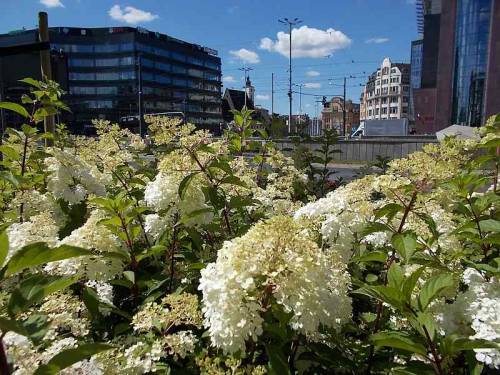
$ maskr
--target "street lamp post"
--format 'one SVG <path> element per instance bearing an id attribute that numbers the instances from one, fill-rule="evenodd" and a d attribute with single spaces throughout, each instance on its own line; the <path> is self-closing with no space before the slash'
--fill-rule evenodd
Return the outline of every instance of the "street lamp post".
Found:
<path id="1" fill-rule="evenodd" d="M 287 18 L 279 19 L 279 22 L 289 26 L 289 89 L 288 93 L 289 99 L 289 116 L 288 133 L 291 134 L 292 112 L 292 31 L 292 27 L 301 23 L 302 21 L 297 18 L 291 20 Z"/>

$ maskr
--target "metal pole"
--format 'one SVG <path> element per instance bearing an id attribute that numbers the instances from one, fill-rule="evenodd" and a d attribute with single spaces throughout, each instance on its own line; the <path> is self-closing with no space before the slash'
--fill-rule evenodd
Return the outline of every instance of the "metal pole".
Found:
<path id="1" fill-rule="evenodd" d="M 271 118 L 273 118 L 274 112 L 274 73 L 272 73 L 271 80 Z"/>
<path id="2" fill-rule="evenodd" d="M 289 98 L 289 122 L 288 131 L 289 135 L 291 133 L 292 119 L 292 24 L 293 23 L 289 22 L 289 94 L 288 92 Z"/>
<path id="3" fill-rule="evenodd" d="M 46 50 L 40 50 L 40 56 L 41 74 L 43 80 L 52 80 L 51 62 L 50 55 L 50 49 Z M 48 16 L 46 12 L 38 12 L 39 30 L 39 38 L 40 42 L 49 42 Z M 55 126 L 54 115 L 44 117 L 44 128 L 45 132 L 55 134 Z M 53 139 L 47 138 L 45 140 L 45 145 L 48 147 L 53 145 Z"/>
<path id="4" fill-rule="evenodd" d="M 141 54 L 139 53 L 137 58 L 138 72 L 138 112 L 139 130 L 139 134 L 142 138 L 143 136 L 143 113 L 142 92 L 142 63 Z"/>
<path id="5" fill-rule="evenodd" d="M 302 114 L 302 86 L 304 85 L 300 84 L 299 87 L 299 110 L 301 116 Z"/>
<path id="6" fill-rule="evenodd" d="M 343 90 L 343 132 L 344 138 L 346 135 L 346 77 L 344 77 Z"/>
<path id="7" fill-rule="evenodd" d="M 289 28 L 289 39 L 290 37 L 289 44 L 289 90 L 288 94 L 289 98 L 289 119 L 288 130 L 289 134 L 291 133 L 292 117 L 292 99 L 293 101 L 292 94 L 292 30 L 293 32 L 292 26 L 300 24 L 302 21 L 297 18 L 291 19 L 285 18 L 278 21 L 283 24 L 288 24 Z"/>

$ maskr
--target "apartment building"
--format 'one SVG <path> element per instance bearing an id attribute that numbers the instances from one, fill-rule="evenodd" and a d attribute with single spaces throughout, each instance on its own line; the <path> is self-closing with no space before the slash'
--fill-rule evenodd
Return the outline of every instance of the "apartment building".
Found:
<path id="1" fill-rule="evenodd" d="M 363 92 L 362 99 L 362 110 L 364 117 L 360 120 L 394 119 L 409 118 L 410 73 L 410 64 L 402 63 L 392 63 L 389 58 L 385 58 L 382 63 L 380 68 L 370 76 Z"/>

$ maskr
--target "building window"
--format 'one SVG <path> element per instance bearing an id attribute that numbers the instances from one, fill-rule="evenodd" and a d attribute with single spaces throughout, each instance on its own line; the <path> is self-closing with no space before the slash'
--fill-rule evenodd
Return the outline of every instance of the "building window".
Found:
<path id="1" fill-rule="evenodd" d="M 122 57 L 120 61 L 120 64 L 124 66 L 127 65 L 134 65 L 135 63 L 135 61 L 134 57 L 130 56 L 126 56 L 128 57 Z"/>
<path id="2" fill-rule="evenodd" d="M 171 68 L 171 65 L 167 63 L 157 62 L 156 61 L 155 68 L 156 68 L 163 71 L 168 72 L 170 72 Z"/>
<path id="3" fill-rule="evenodd" d="M 399 92 L 399 88 L 396 86 L 392 86 L 391 89 L 391 93 L 397 93 Z"/>
<path id="4" fill-rule="evenodd" d="M 187 80 L 178 78 L 174 78 L 172 81 L 172 84 L 176 86 L 185 87 L 186 87 L 187 83 Z"/>
<path id="5" fill-rule="evenodd" d="M 95 52 L 98 53 L 102 53 L 119 52 L 120 50 L 120 46 L 117 44 L 97 44 L 99 45 L 95 45 Z"/>
<path id="6" fill-rule="evenodd" d="M 96 87 L 96 93 L 99 95 L 117 95 L 118 91 L 117 87 L 115 86 L 112 86 L 108 87 Z"/>
<path id="7" fill-rule="evenodd" d="M 390 113 L 393 114 L 397 114 L 398 112 L 398 107 L 391 107 L 390 109 Z"/>
<path id="8" fill-rule="evenodd" d="M 387 107 L 385 107 L 381 109 L 381 113 L 383 114 L 387 114 Z"/>
<path id="9" fill-rule="evenodd" d="M 398 97 L 392 96 L 391 99 L 391 103 L 398 103 Z"/>
<path id="10" fill-rule="evenodd" d="M 70 72 L 69 75 L 69 80 L 95 80 L 96 78 L 95 73 L 84 73 L 74 72 Z"/>
<path id="11" fill-rule="evenodd" d="M 96 66 L 99 67 L 115 66 L 119 66 L 120 62 L 120 59 L 118 58 L 109 58 L 105 59 L 96 59 L 95 62 Z"/>
<path id="12" fill-rule="evenodd" d="M 69 66 L 84 67 L 93 67 L 94 65 L 94 60 L 92 59 L 81 59 L 69 58 L 68 63 Z"/>
<path id="13" fill-rule="evenodd" d="M 186 74 L 186 68 L 176 65 L 172 65 L 172 72 L 176 74 Z"/>

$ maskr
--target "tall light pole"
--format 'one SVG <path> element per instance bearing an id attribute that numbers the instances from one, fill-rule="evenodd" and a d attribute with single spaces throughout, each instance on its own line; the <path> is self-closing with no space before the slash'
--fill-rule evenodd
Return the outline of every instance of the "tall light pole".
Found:
<path id="1" fill-rule="evenodd" d="M 248 74 L 248 72 L 253 70 L 253 68 L 247 67 L 241 67 L 243 68 L 239 68 L 239 70 L 244 72 L 244 79 L 245 83 L 244 90 L 245 95 L 244 100 L 244 104 L 246 110 L 247 107 L 247 96 L 246 85 Z"/>
<path id="2" fill-rule="evenodd" d="M 143 95 L 142 89 L 143 91 L 142 84 L 142 54 L 138 52 L 137 59 L 137 84 L 138 106 L 138 114 L 139 130 L 139 134 L 142 138 L 144 136 L 143 131 L 144 133 L 143 124 L 143 99 L 142 95 Z"/>
<path id="3" fill-rule="evenodd" d="M 289 98 L 289 116 L 288 133 L 291 134 L 292 114 L 292 31 L 292 27 L 301 23 L 302 21 L 297 18 L 291 20 L 287 18 L 279 19 L 279 22 L 289 26 L 289 90 L 288 94 Z"/>

